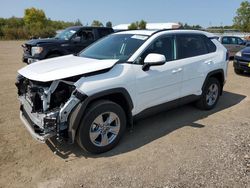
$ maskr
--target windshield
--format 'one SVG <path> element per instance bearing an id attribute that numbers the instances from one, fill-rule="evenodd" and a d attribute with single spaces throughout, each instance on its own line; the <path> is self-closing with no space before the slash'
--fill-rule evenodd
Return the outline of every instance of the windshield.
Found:
<path id="1" fill-rule="evenodd" d="M 95 43 L 83 51 L 81 52 L 79 56 L 84 57 L 98 59 L 110 59 L 127 60 L 144 42 L 144 41 L 149 37 L 144 35 L 124 34 L 114 34 L 106 37 Z"/>
<path id="2" fill-rule="evenodd" d="M 76 28 L 68 28 L 70 29 L 66 29 L 59 33 L 54 37 L 57 39 L 68 40 L 79 30 Z"/>

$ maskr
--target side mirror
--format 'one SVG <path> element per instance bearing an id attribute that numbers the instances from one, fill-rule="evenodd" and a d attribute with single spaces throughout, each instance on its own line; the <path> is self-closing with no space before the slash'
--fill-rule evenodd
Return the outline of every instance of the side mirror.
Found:
<path id="1" fill-rule="evenodd" d="M 147 55 L 144 61 L 144 64 L 142 68 L 143 71 L 148 71 L 151 65 L 152 66 L 157 66 L 165 64 L 166 60 L 165 56 L 160 54 L 155 53 L 151 53 Z"/>
<path id="2" fill-rule="evenodd" d="M 81 37 L 77 36 L 78 37 L 75 37 L 71 40 L 75 43 L 77 43 L 81 42 Z"/>

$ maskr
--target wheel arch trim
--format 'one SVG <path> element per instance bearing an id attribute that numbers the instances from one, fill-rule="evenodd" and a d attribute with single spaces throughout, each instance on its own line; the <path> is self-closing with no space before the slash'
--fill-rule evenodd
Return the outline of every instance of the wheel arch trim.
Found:
<path id="1" fill-rule="evenodd" d="M 223 88 L 225 81 L 225 77 L 223 69 L 219 69 L 212 71 L 208 73 L 206 77 L 202 86 L 202 90 L 203 92 L 206 85 L 207 81 L 208 83 L 209 78 L 210 78 L 216 75 L 220 74 L 222 77 L 222 83 L 221 88 L 220 95 L 222 94 Z"/>
<path id="2" fill-rule="evenodd" d="M 129 124 L 132 124 L 133 122 L 132 112 L 133 106 L 134 108 L 133 102 L 128 92 L 125 88 L 113 88 L 111 89 L 105 90 L 97 93 L 90 96 L 88 96 L 77 105 L 70 115 L 69 120 L 68 129 L 69 137 L 72 143 L 73 141 L 74 143 L 76 133 L 79 126 L 81 122 L 81 119 L 85 112 L 89 104 L 99 99 L 102 99 L 109 96 L 117 94 L 120 95 L 122 95 L 125 99 L 129 109 L 127 110 L 129 111 L 125 111 L 126 115 L 127 115 Z"/>

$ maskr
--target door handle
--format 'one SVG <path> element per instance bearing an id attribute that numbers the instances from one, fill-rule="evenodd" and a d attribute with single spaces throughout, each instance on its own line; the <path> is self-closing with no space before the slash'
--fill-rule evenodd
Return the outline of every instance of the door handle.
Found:
<path id="1" fill-rule="evenodd" d="M 172 70 L 173 75 L 174 74 L 182 71 L 184 69 L 181 68 L 176 69 Z"/>
<path id="2" fill-rule="evenodd" d="M 209 65 L 215 63 L 211 60 L 208 60 L 204 62 L 205 64 Z"/>

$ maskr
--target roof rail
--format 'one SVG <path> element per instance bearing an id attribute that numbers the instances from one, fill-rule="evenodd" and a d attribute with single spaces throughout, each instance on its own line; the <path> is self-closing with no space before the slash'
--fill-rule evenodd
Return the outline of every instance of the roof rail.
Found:
<path id="1" fill-rule="evenodd" d="M 181 30 L 181 28 L 172 28 L 168 29 L 162 29 L 158 30 L 151 34 L 152 35 L 153 35 L 160 32 L 174 30 Z"/>

